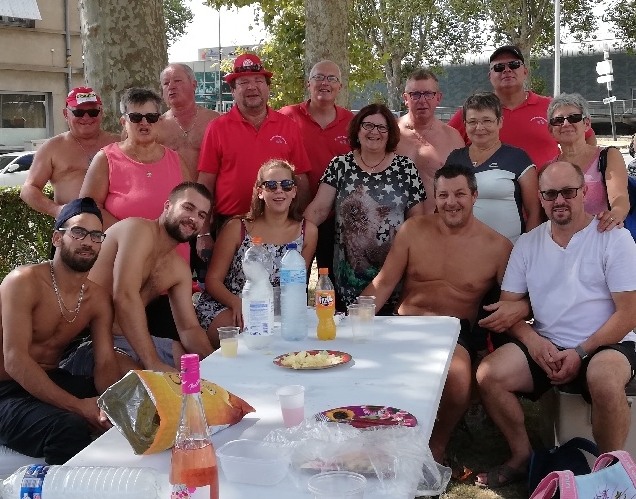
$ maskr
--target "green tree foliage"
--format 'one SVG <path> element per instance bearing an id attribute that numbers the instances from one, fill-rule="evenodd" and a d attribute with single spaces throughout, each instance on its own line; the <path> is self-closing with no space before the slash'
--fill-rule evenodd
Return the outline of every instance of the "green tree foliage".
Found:
<path id="1" fill-rule="evenodd" d="M 193 14 L 189 6 L 184 3 L 184 0 L 163 0 L 163 5 L 166 28 L 166 33 L 168 45 L 169 47 L 184 34 L 187 26 L 193 19 Z"/>
<path id="2" fill-rule="evenodd" d="M 602 20 L 613 23 L 612 29 L 617 38 L 619 39 L 623 47 L 627 49 L 630 54 L 636 52 L 636 0 L 618 0 L 610 6 Z"/>

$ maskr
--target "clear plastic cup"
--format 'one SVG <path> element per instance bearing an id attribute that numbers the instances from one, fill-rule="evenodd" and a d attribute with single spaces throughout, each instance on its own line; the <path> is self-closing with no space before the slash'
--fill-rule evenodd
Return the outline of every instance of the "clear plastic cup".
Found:
<path id="1" fill-rule="evenodd" d="M 289 385 L 280 388 L 275 392 L 279 400 L 284 423 L 287 428 L 295 426 L 301 423 L 304 419 L 304 396 L 305 388 L 301 385 Z"/>
<path id="2" fill-rule="evenodd" d="M 362 475 L 357 473 L 346 471 L 332 471 L 322 473 L 315 475 L 309 479 L 308 486 L 309 492 L 313 494 L 315 499 L 363 499 L 366 486 L 366 478 Z"/>
<path id="3" fill-rule="evenodd" d="M 238 341 L 239 327 L 217 327 L 220 343 L 221 353 L 223 357 L 236 357 L 238 349 Z"/>
<path id="4" fill-rule="evenodd" d="M 375 303 L 358 303 L 356 304 L 352 304 L 347 307 L 348 314 L 351 325 L 353 340 L 357 342 L 363 342 L 368 341 L 373 338 L 373 331 L 375 315 Z"/>

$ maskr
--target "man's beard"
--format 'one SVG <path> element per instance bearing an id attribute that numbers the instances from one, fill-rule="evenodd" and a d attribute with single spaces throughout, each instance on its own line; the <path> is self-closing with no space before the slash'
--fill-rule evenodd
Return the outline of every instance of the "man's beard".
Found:
<path id="1" fill-rule="evenodd" d="M 196 230 L 189 236 L 184 235 L 182 232 L 181 226 L 179 221 L 168 217 L 165 221 L 164 224 L 165 229 L 169 236 L 175 240 L 180 243 L 190 242 L 195 240 L 198 233 Z"/>
<path id="2" fill-rule="evenodd" d="M 63 262 L 67 267 L 76 272 L 82 272 L 80 273 L 88 272 L 93 266 L 98 257 L 99 252 L 97 251 L 93 257 L 89 259 L 78 257 L 74 253 L 63 241 L 60 250 L 60 255 Z M 93 250 L 85 250 L 89 252 Z"/>

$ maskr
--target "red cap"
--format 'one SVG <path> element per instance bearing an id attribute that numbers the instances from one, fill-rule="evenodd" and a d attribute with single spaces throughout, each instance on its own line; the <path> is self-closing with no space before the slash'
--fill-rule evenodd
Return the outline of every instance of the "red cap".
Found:
<path id="1" fill-rule="evenodd" d="M 77 107 L 82 104 L 88 103 L 92 103 L 101 106 L 102 102 L 99 96 L 95 93 L 93 89 L 89 87 L 78 87 L 71 90 L 66 99 L 66 106 Z"/>
<path id="2" fill-rule="evenodd" d="M 254 75 L 259 74 L 264 75 L 269 78 L 273 77 L 273 73 L 265 70 L 259 57 L 253 54 L 245 53 L 236 58 L 234 62 L 234 68 L 232 73 L 227 74 L 224 78 L 227 83 L 229 83 L 240 76 Z"/>

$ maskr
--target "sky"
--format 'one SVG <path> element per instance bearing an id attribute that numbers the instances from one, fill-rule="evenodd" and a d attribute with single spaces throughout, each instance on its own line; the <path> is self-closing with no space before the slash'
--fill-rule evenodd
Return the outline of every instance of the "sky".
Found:
<path id="1" fill-rule="evenodd" d="M 198 49 L 218 47 L 219 39 L 219 14 L 217 10 L 202 4 L 202 0 L 189 0 L 189 5 L 194 15 L 192 23 L 188 26 L 185 34 L 171 46 L 168 52 L 170 62 L 186 62 L 198 60 Z M 265 32 L 256 27 L 254 21 L 254 11 L 251 6 L 239 9 L 221 9 L 221 46 L 238 45 L 249 47 L 259 44 L 265 38 Z M 249 30 L 249 26 L 253 26 L 254 30 Z"/>

